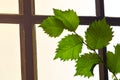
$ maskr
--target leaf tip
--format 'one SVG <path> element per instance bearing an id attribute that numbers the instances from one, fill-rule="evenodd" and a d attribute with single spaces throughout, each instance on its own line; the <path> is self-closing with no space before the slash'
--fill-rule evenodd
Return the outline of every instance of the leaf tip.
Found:
<path id="1" fill-rule="evenodd" d="M 55 56 L 53 59 L 54 60 L 56 60 L 58 57 Z"/>

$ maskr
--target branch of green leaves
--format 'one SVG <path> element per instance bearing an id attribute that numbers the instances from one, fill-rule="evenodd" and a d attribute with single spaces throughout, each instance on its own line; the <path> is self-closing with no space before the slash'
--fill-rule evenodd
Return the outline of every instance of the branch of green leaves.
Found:
<path id="1" fill-rule="evenodd" d="M 58 59 L 58 58 L 62 60 L 62 61 L 75 60 L 76 62 L 76 66 L 75 64 L 76 70 L 75 76 L 81 75 L 80 76 L 88 77 L 88 78 L 94 75 L 93 71 L 94 67 L 98 64 L 103 63 L 103 62 L 100 56 L 96 51 L 96 50 L 101 49 L 107 46 L 112 39 L 113 35 L 113 33 L 112 29 L 108 23 L 107 23 L 105 18 L 104 18 L 101 20 L 96 20 L 90 24 L 86 31 L 85 32 L 85 39 L 79 34 L 76 33 L 76 29 L 77 29 L 80 23 L 80 20 L 77 15 L 75 11 L 69 9 L 69 10 L 64 11 L 57 9 L 53 9 L 54 13 L 54 16 L 51 16 L 47 18 L 44 20 L 43 21 L 39 27 L 41 27 L 44 31 L 47 34 L 51 37 L 59 37 L 65 29 L 72 33 L 70 34 L 69 34 L 63 38 L 58 42 L 58 46 L 56 49 L 56 54 L 54 58 L 54 59 Z M 109 70 L 114 76 L 113 78 L 114 80 L 118 80 L 117 76 L 115 75 L 118 73 L 120 73 L 120 44 L 116 44 L 118 45 L 114 46 L 115 51 L 114 52 L 108 51 L 106 54 L 107 58 L 106 56 L 107 61 L 106 64 L 104 63 Z M 89 51 L 90 49 L 91 51 L 92 52 L 88 52 L 81 55 L 83 47 L 83 45 L 86 45 Z"/>

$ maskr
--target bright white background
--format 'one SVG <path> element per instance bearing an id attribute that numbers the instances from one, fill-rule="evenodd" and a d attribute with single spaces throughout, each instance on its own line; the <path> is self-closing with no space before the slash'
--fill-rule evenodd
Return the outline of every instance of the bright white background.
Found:
<path id="1" fill-rule="evenodd" d="M 74 78 L 75 70 L 75 62 L 73 61 L 69 61 L 63 62 L 58 59 L 59 60 L 53 60 L 53 59 L 55 55 L 55 48 L 57 47 L 57 43 L 63 36 L 68 34 L 69 33 L 68 31 L 64 31 L 64 32 L 60 37 L 55 39 L 50 37 L 44 33 L 44 31 L 36 25 L 37 50 L 38 70 L 38 80 L 88 80 L 88 78 L 84 78 L 79 76 L 75 77 Z M 20 56 L 19 29 L 19 25 L 17 24 L 0 24 L 0 80 L 21 80 L 20 63 Z M 35 0 L 35 5 L 36 3 L 35 9 L 36 7 L 36 12 L 34 12 L 38 15 L 52 15 L 53 13 L 53 8 L 61 9 L 63 10 L 72 9 L 76 11 L 78 15 L 83 16 L 95 16 L 95 0 Z M 116 17 L 120 17 L 120 13 L 119 9 L 120 5 L 119 6 L 120 1 L 118 0 L 105 0 L 105 15 L 108 16 Z M 13 13 L 18 14 L 18 1 L 16 0 L 0 0 L 0 13 L 8 13 L 12 14 Z M 111 45 L 108 46 L 108 50 L 110 50 L 114 51 L 112 46 L 115 45 L 120 42 L 119 35 L 119 27 L 114 27 L 113 29 L 115 33 L 114 32 L 115 37 L 114 35 L 113 41 L 111 41 Z M 84 32 L 88 26 L 86 25 L 84 26 L 79 26 L 78 30 L 77 28 L 77 33 L 84 35 Z M 99 80 L 98 66 L 94 69 L 95 76 L 90 78 L 90 80 Z M 84 49 L 83 52 L 86 52 L 86 49 Z M 111 77 L 110 80 L 112 80 Z"/>

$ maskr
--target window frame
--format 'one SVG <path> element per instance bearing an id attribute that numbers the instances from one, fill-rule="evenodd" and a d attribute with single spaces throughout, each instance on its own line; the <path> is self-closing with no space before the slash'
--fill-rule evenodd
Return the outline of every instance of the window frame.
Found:
<path id="1" fill-rule="evenodd" d="M 0 14 L 0 23 L 7 23 L 20 24 L 20 37 L 21 53 L 21 68 L 22 80 L 37 80 L 37 62 L 36 45 L 36 38 L 35 29 L 34 25 L 36 24 L 40 24 L 42 21 L 43 20 L 49 16 L 41 15 L 35 15 L 35 4 L 34 0 L 19 0 L 19 14 Z M 101 19 L 104 18 L 104 16 L 106 19 L 107 21 L 111 26 L 116 26 L 120 25 L 120 18 L 118 17 L 105 17 L 105 15 L 104 14 L 104 0 L 95 0 L 96 8 L 96 16 L 79 16 L 79 17 L 81 21 L 81 25 L 88 25 L 95 20 Z M 108 73 L 107 69 L 104 64 L 100 64 L 99 66 L 100 80 L 108 80 Z M 104 62 L 106 62 L 106 47 L 102 49 L 101 49 L 98 51 L 100 55 L 103 59 Z"/>

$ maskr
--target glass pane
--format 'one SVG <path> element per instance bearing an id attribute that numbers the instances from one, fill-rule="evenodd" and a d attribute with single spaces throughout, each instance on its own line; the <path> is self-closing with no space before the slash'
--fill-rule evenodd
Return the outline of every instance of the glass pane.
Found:
<path id="1" fill-rule="evenodd" d="M 116 43 L 120 43 L 120 37 L 119 39 L 120 35 L 119 36 L 120 32 L 120 26 L 112 26 L 114 32 L 113 36 L 114 35 L 112 39 L 112 40 L 108 46 L 108 50 L 112 51 L 110 50 L 114 51 L 114 47 L 112 47 L 118 44 Z"/>
<path id="2" fill-rule="evenodd" d="M 95 16 L 95 0 L 35 0 L 35 5 L 36 3 L 35 9 L 36 9 L 35 13 L 38 15 L 53 15 L 53 8 L 64 10 L 72 9 L 77 12 L 78 15 L 81 16 Z"/>
<path id="3" fill-rule="evenodd" d="M 54 60 L 53 59 L 55 55 L 55 50 L 57 47 L 57 42 L 65 35 L 70 34 L 70 32 L 66 31 L 64 31 L 62 35 L 58 38 L 50 38 L 47 34 L 46 35 L 42 29 L 37 27 L 39 25 L 36 25 L 36 34 L 37 40 L 36 38 L 37 42 L 37 58 L 38 62 L 37 60 L 38 64 L 38 80 L 88 80 L 88 78 L 86 78 L 79 76 L 74 77 L 75 71 L 75 62 L 73 61 L 68 61 L 64 62 L 59 60 L 60 59 Z M 98 67 L 97 65 L 94 70 L 95 76 L 90 78 L 89 80 L 99 80 L 99 76 Z M 84 35 L 84 31 L 86 30 L 88 26 L 80 26 L 77 30 L 76 32 L 79 34 Z M 85 48 L 83 51 L 83 53 L 87 51 Z"/>
<path id="4" fill-rule="evenodd" d="M 21 65 L 20 60 L 20 46 L 19 31 L 19 25 L 17 24 L 0 24 L 0 80 L 21 80 L 21 70 L 20 65 L 21 67 L 20 63 Z"/>
<path id="5" fill-rule="evenodd" d="M 12 14 L 10 13 L 18 14 L 19 13 L 18 6 L 18 0 L 0 0 L 0 14 L 3 13 L 7 13 Z"/>
<path id="6" fill-rule="evenodd" d="M 120 9 L 119 11 L 120 5 L 120 0 L 104 0 L 105 6 L 105 14 L 106 16 L 115 17 L 120 17 Z"/>
<path id="7" fill-rule="evenodd" d="M 114 46 L 116 46 L 118 42 L 120 45 L 120 34 L 119 36 L 120 32 L 120 26 L 112 26 L 114 32 L 114 36 L 112 40 L 109 45 L 108 44 L 107 50 L 110 51 L 114 52 Z M 112 78 L 112 75 L 109 71 L 109 76 L 110 80 L 114 80 Z M 119 74 L 117 76 L 120 80 L 120 74 Z"/>

